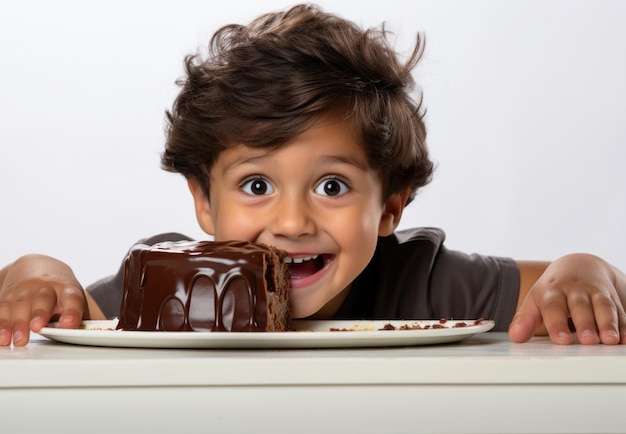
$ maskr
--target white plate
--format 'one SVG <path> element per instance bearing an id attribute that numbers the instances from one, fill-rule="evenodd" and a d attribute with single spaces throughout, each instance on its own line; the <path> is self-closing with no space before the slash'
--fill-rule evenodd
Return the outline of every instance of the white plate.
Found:
<path id="1" fill-rule="evenodd" d="M 40 330 L 39 334 L 56 341 L 66 343 L 91 346 L 148 348 L 330 348 L 407 346 L 440 344 L 460 341 L 476 334 L 488 331 L 496 324 L 490 320 L 485 320 L 475 325 L 473 320 L 449 320 L 443 324 L 443 328 L 435 328 L 441 321 L 399 321 L 395 320 L 335 321 L 308 321 L 298 320 L 293 322 L 297 331 L 287 332 L 177 332 L 126 331 L 115 330 L 117 320 L 110 321 L 85 321 L 80 329 L 62 329 L 53 324 Z M 398 328 L 402 326 L 414 327 L 418 325 L 422 329 L 394 330 L 379 330 L 388 324 Z M 467 325 L 459 327 L 459 322 Z"/>

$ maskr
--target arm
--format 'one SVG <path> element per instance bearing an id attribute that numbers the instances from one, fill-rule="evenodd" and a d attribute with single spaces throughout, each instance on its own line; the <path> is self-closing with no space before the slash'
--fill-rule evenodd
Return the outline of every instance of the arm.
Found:
<path id="1" fill-rule="evenodd" d="M 83 289 L 69 266 L 53 258 L 42 255 L 26 255 L 0 270 L 0 345 L 9 345 L 12 340 L 15 345 L 24 345 L 28 342 L 30 330 L 37 332 L 49 322 L 53 315 L 58 315 L 59 327 L 68 328 L 76 328 L 83 319 L 91 318 L 96 319 L 105 318 L 95 302 Z"/>
<path id="2" fill-rule="evenodd" d="M 517 312 L 509 328 L 509 337 L 516 342 L 524 342 L 530 339 L 533 334 L 548 334 L 554 343 L 569 344 L 572 340 L 569 323 L 573 324 L 579 341 L 584 344 L 609 344 L 626 343 L 626 315 L 623 308 L 626 303 L 626 276 L 620 271 L 596 256 L 585 254 L 571 254 L 552 262 L 518 262 L 520 270 L 520 292 L 518 300 Z"/>

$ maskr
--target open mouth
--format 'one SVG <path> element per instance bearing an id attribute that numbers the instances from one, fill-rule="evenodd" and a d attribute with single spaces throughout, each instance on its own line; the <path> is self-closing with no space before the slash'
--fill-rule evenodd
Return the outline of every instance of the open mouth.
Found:
<path id="1" fill-rule="evenodd" d="M 288 265 L 289 270 L 292 280 L 296 280 L 306 278 L 315 274 L 324 268 L 324 266 L 332 260 L 333 255 L 316 255 L 298 258 L 286 257 L 285 261 Z"/>

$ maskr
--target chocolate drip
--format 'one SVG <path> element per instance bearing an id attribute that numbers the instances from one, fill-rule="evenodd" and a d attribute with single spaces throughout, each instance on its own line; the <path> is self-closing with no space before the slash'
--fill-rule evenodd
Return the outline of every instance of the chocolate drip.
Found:
<path id="1" fill-rule="evenodd" d="M 159 243 L 153 246 L 138 245 L 130 251 L 125 263 L 124 294 L 120 311 L 118 329 L 128 330 L 161 331 L 263 331 L 275 328 L 273 324 L 268 324 L 268 297 L 275 297 L 272 272 L 287 273 L 287 267 L 282 262 L 283 253 L 272 247 L 235 241 L 231 242 L 187 241 Z M 282 298 L 286 300 L 288 288 L 284 288 Z M 266 281 L 266 276 L 271 277 L 269 286 Z M 277 266 L 282 269 L 274 270 Z"/>

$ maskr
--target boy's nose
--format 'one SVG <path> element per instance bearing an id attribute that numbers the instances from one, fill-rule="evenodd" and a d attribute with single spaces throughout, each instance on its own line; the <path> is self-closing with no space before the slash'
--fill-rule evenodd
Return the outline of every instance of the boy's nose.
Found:
<path id="1" fill-rule="evenodd" d="M 274 236 L 284 236 L 290 238 L 295 238 L 304 235 L 309 235 L 314 233 L 316 228 L 315 221 L 312 217 L 309 205 L 306 200 L 296 199 L 292 197 L 284 197 L 278 203 L 274 211 L 270 229 Z"/>

